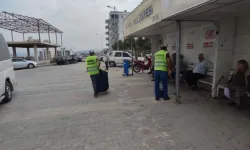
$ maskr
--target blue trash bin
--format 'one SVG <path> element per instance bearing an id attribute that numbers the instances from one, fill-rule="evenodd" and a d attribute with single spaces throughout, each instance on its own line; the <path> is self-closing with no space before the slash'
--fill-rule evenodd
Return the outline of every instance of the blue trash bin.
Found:
<path id="1" fill-rule="evenodd" d="M 123 66 L 124 70 L 123 76 L 124 75 L 125 76 L 129 76 L 129 60 L 124 60 Z"/>

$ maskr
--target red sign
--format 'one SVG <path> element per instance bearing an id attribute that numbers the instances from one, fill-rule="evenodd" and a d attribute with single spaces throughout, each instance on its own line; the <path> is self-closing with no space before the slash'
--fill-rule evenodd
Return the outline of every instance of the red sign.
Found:
<path id="1" fill-rule="evenodd" d="M 210 40 L 215 39 L 216 34 L 215 30 L 207 30 L 205 33 L 205 38 L 206 40 Z"/>
<path id="2" fill-rule="evenodd" d="M 203 46 L 204 44 L 204 48 L 210 48 L 214 46 L 214 42 L 212 41 L 208 41 L 210 42 L 204 42 Z"/>
<path id="3" fill-rule="evenodd" d="M 186 46 L 187 49 L 194 49 L 194 44 L 192 43 L 187 43 Z"/>

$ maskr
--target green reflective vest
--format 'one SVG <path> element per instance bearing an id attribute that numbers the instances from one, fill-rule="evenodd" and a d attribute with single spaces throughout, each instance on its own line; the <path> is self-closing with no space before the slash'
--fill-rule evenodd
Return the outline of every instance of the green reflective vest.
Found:
<path id="1" fill-rule="evenodd" d="M 154 69 L 157 70 L 161 71 L 165 71 L 167 72 L 168 70 L 168 68 L 167 64 L 168 60 L 167 60 L 166 56 L 168 53 L 167 51 L 161 50 L 155 53 L 155 64 Z"/>
<path id="2" fill-rule="evenodd" d="M 89 75 L 94 75 L 99 74 L 98 62 L 97 61 L 97 56 L 88 56 L 85 60 L 87 68 L 87 71 Z"/>

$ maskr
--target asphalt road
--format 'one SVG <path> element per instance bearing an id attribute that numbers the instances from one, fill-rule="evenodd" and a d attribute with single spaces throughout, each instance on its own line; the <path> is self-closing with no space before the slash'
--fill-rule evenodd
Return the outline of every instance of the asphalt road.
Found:
<path id="1" fill-rule="evenodd" d="M 0 150 L 205 150 L 220 149 L 224 150 L 239 149 L 239 150 L 250 149 L 250 122 L 248 117 L 243 115 L 236 110 L 229 107 L 207 102 L 198 95 L 193 92 L 186 92 L 181 95 L 185 97 L 185 103 L 181 105 L 176 105 L 173 100 L 166 102 L 163 101 L 159 102 L 154 101 L 153 92 L 153 84 L 147 74 L 141 74 L 131 77 L 121 77 L 122 68 L 111 68 L 109 72 L 110 86 L 110 91 L 106 94 L 100 95 L 98 99 L 93 98 L 93 91 L 89 77 L 85 71 L 84 63 L 80 63 L 75 65 L 42 67 L 30 70 L 20 70 L 16 71 L 16 76 L 18 83 L 13 99 L 11 102 L 0 107 Z M 170 95 L 173 99 L 173 88 L 170 87 Z"/>

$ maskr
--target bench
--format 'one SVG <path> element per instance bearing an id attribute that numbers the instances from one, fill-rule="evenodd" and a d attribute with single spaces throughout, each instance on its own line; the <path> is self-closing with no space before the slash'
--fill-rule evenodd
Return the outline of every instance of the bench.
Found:
<path id="1" fill-rule="evenodd" d="M 213 81 L 213 72 L 214 72 L 213 68 L 208 68 L 208 72 L 207 70 L 205 77 L 200 79 L 197 81 L 198 85 L 198 87 L 200 83 L 207 84 L 207 85 L 211 85 L 212 87 Z M 187 69 L 188 70 L 193 70 L 194 69 L 194 65 L 192 64 L 190 64 Z"/>
<path id="2" fill-rule="evenodd" d="M 214 72 L 212 68 L 208 69 L 208 71 L 206 73 L 205 77 L 198 80 L 198 87 L 200 83 L 206 84 L 212 86 L 213 82 L 213 72 Z"/>

